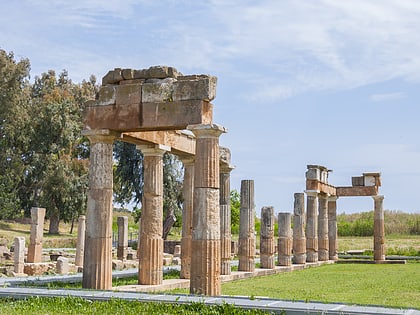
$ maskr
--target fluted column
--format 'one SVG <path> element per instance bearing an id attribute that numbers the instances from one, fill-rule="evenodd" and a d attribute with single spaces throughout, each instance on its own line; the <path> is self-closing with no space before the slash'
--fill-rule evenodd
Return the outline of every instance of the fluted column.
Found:
<path id="1" fill-rule="evenodd" d="M 163 240 L 162 236 L 163 230 L 163 154 L 171 149 L 161 145 L 145 146 L 138 147 L 143 153 L 144 186 L 142 204 L 140 244 L 139 271 L 138 278 L 139 284 L 150 285 L 155 285 L 162 284 L 163 278 Z"/>
<path id="2" fill-rule="evenodd" d="M 181 270 L 180 277 L 183 279 L 190 279 L 191 259 L 192 254 L 191 249 L 193 216 L 193 203 L 194 181 L 194 157 L 188 158 L 181 158 L 184 165 L 183 195 L 182 222 L 181 254 Z"/>
<path id="3" fill-rule="evenodd" d="M 385 260 L 385 235 L 384 220 L 383 203 L 384 195 L 373 196 L 374 202 L 374 261 L 381 261 Z"/>
<path id="4" fill-rule="evenodd" d="M 196 149 L 194 179 L 194 202 L 192 244 L 191 273 L 190 276 L 190 293 L 207 295 L 211 296 L 220 295 L 220 267 L 221 263 L 220 232 L 220 221 L 219 188 L 220 183 L 219 174 L 219 136 L 226 131 L 223 127 L 215 124 L 207 125 L 194 125 L 189 127 L 196 137 Z"/>
<path id="5" fill-rule="evenodd" d="M 38 263 L 42 262 L 43 232 L 46 209 L 42 208 L 33 207 L 31 210 L 31 222 L 30 239 L 30 243 L 28 247 L 27 262 L 32 263 Z"/>
<path id="6" fill-rule="evenodd" d="M 80 215 L 78 219 L 78 231 L 76 248 L 75 265 L 78 266 L 82 267 L 83 265 L 84 250 L 86 223 L 86 218 L 84 215 Z"/>
<path id="7" fill-rule="evenodd" d="M 255 212 L 254 189 L 254 180 L 242 180 L 241 183 L 240 210 L 240 219 L 238 249 L 239 262 L 238 271 L 247 271 L 251 272 L 255 270 L 255 261 L 254 263 L 255 255 Z"/>
<path id="8" fill-rule="evenodd" d="M 127 258 L 128 244 L 128 217 L 126 216 L 120 216 L 117 218 L 118 234 L 117 256 L 118 260 L 124 260 Z"/>
<path id="9" fill-rule="evenodd" d="M 306 191 L 307 197 L 307 206 L 306 229 L 306 246 L 307 262 L 318 262 L 318 191 Z"/>
<path id="10" fill-rule="evenodd" d="M 318 227 L 318 261 L 329 261 L 329 250 L 328 227 L 328 195 L 323 193 L 319 194 L 319 204 Z"/>
<path id="11" fill-rule="evenodd" d="M 290 266 L 292 263 L 292 250 L 293 242 L 292 238 L 291 219 L 292 216 L 291 213 L 279 213 L 278 216 L 278 264 L 281 266 Z"/>
<path id="12" fill-rule="evenodd" d="M 329 259 L 332 260 L 338 260 L 338 246 L 337 215 L 336 213 L 337 205 L 336 205 L 338 197 L 334 196 L 332 196 L 328 198 L 328 227 L 329 249 Z"/>
<path id="13" fill-rule="evenodd" d="M 305 224 L 305 214 L 304 193 L 294 193 L 294 205 L 293 228 L 293 252 L 294 254 L 293 259 L 293 263 L 298 264 L 306 264 L 306 247 Z"/>
<path id="14" fill-rule="evenodd" d="M 231 216 L 230 193 L 230 172 L 234 169 L 230 165 L 220 166 L 220 226 L 221 248 L 221 275 L 231 275 L 231 264 L 230 266 L 231 258 Z"/>
<path id="15" fill-rule="evenodd" d="M 113 143 L 116 136 L 106 129 L 98 132 L 94 131 L 86 131 L 84 134 L 88 136 L 90 143 L 89 182 L 88 200 L 86 216 L 85 249 L 83 263 L 83 279 L 82 284 L 83 288 L 110 290 L 112 287 L 112 226 L 113 196 Z"/>
<path id="16" fill-rule="evenodd" d="M 275 255 L 274 232 L 274 207 L 263 207 L 261 210 L 261 217 L 260 240 L 260 258 L 261 268 L 271 269 L 275 268 Z"/>

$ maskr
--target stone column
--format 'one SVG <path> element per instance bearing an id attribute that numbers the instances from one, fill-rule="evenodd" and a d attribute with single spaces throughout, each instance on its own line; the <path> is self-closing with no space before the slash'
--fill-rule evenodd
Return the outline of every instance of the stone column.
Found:
<path id="1" fill-rule="evenodd" d="M 117 218 L 118 234 L 117 259 L 121 260 L 125 260 L 127 258 L 128 244 L 128 217 L 126 216 L 120 216 Z"/>
<path id="2" fill-rule="evenodd" d="M 318 262 L 318 191 L 306 191 L 307 197 L 307 206 L 306 229 L 306 248 L 307 262 Z"/>
<path id="3" fill-rule="evenodd" d="M 190 279 L 191 259 L 191 255 L 192 225 L 193 209 L 194 175 L 194 158 L 193 157 L 189 158 L 181 158 L 184 165 L 183 195 L 182 223 L 181 253 L 181 268 L 180 277 L 183 279 Z"/>
<path id="4" fill-rule="evenodd" d="M 211 296 L 220 295 L 220 269 L 221 263 L 220 232 L 219 179 L 219 136 L 226 130 L 222 127 L 215 124 L 207 125 L 194 125 L 189 127 L 196 137 L 196 150 L 194 180 L 194 202 L 192 245 L 192 250 L 190 282 L 190 293 L 207 295 Z"/>
<path id="5" fill-rule="evenodd" d="M 260 258 L 261 268 L 271 269 L 275 268 L 275 255 L 274 232 L 274 207 L 263 207 L 261 210 L 261 217 L 260 240 Z"/>
<path id="6" fill-rule="evenodd" d="M 86 222 L 86 218 L 84 215 L 80 215 L 78 219 L 78 231 L 76 248 L 75 265 L 82 268 L 83 264 L 84 251 L 85 235 L 86 225 L 85 220 Z"/>
<path id="7" fill-rule="evenodd" d="M 24 266 L 25 246 L 25 238 L 23 237 L 15 237 L 14 242 L 14 271 L 15 275 L 23 274 L 24 272 Z"/>
<path id="8" fill-rule="evenodd" d="M 278 216 L 278 264 L 281 266 L 290 266 L 292 263 L 292 252 L 293 242 L 292 235 L 293 235 L 291 227 L 291 217 L 292 217 L 291 213 L 279 213 Z"/>
<path id="9" fill-rule="evenodd" d="M 82 288 L 109 290 L 112 288 L 112 226 L 113 196 L 113 143 L 116 136 L 108 130 L 102 130 L 96 133 L 84 130 L 83 134 L 88 136 L 90 143 L 89 186 L 86 219 L 86 224 L 83 266 L 83 277 Z"/>
<path id="10" fill-rule="evenodd" d="M 241 180 L 241 192 L 240 211 L 239 238 L 238 247 L 239 263 L 238 270 L 241 271 L 253 272 L 255 269 L 255 216 L 254 187 L 254 180 Z"/>
<path id="11" fill-rule="evenodd" d="M 328 195 L 323 193 L 319 194 L 319 204 L 318 227 L 318 261 L 329 261 L 329 250 L 328 227 Z"/>
<path id="12" fill-rule="evenodd" d="M 305 224 L 305 212 L 304 197 L 304 193 L 294 193 L 294 205 L 293 228 L 293 252 L 294 254 L 293 259 L 293 263 L 298 264 L 306 264 L 306 247 Z"/>
<path id="13" fill-rule="evenodd" d="M 30 243 L 28 248 L 27 261 L 29 263 L 38 263 L 42 262 L 42 251 L 43 233 L 44 221 L 46 209 L 44 208 L 40 208 L 32 207 L 31 210 L 31 222 L 30 239 Z"/>
<path id="14" fill-rule="evenodd" d="M 378 195 L 376 196 L 372 196 L 374 200 L 374 261 L 382 261 L 386 259 L 385 254 L 385 235 L 384 220 L 383 203 L 384 195 Z"/>
<path id="15" fill-rule="evenodd" d="M 226 148 L 220 148 L 224 154 L 221 154 L 227 159 L 227 163 L 220 166 L 220 225 L 221 247 L 221 275 L 231 275 L 231 242 L 232 238 L 231 233 L 231 216 L 230 193 L 230 172 L 234 169 L 230 164 L 230 151 Z"/>
<path id="16" fill-rule="evenodd" d="M 143 153 L 144 173 L 144 187 L 142 204 L 140 245 L 139 270 L 139 284 L 150 285 L 155 285 L 162 284 L 163 278 L 163 247 L 164 245 L 162 236 L 163 230 L 163 154 L 171 149 L 165 146 L 157 145 L 149 147 L 139 147 Z"/>
<path id="17" fill-rule="evenodd" d="M 333 196 L 332 196 L 328 198 L 328 228 L 329 250 L 329 260 L 338 260 L 338 240 L 337 227 L 336 202 L 338 198 L 339 197 Z"/>

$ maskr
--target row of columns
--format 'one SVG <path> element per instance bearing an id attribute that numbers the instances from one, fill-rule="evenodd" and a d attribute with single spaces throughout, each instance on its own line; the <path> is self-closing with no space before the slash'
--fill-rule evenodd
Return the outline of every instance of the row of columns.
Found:
<path id="1" fill-rule="evenodd" d="M 183 160 L 185 168 L 182 250 L 182 264 L 181 277 L 190 279 L 190 292 L 195 294 L 220 295 L 220 277 L 223 257 L 223 271 L 227 272 L 226 267 L 230 262 L 225 250 L 230 242 L 230 187 L 228 187 L 230 169 L 222 170 L 222 177 L 219 173 L 219 136 L 226 130 L 222 127 L 211 123 L 211 125 L 195 125 L 190 128 L 196 138 L 196 152 L 195 159 Z M 112 192 L 113 188 L 112 169 L 112 148 L 114 139 L 118 136 L 107 129 L 93 132 L 85 131 L 90 141 L 89 191 L 86 218 L 85 247 L 83 263 L 83 288 L 111 289 L 112 285 Z M 170 148 L 158 145 L 151 147 L 140 147 L 144 157 L 144 187 L 139 245 L 141 252 L 139 259 L 139 284 L 161 284 L 163 275 L 163 244 L 162 233 L 163 203 L 163 156 Z M 222 182 L 223 197 L 218 193 Z M 224 250 L 222 254 L 221 243 Z"/>

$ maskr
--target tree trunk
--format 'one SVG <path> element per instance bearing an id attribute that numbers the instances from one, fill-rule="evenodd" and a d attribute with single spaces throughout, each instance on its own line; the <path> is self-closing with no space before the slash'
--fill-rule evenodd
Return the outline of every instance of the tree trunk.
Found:
<path id="1" fill-rule="evenodd" d="M 50 234 L 59 234 L 59 225 L 60 219 L 58 214 L 56 213 L 54 213 L 50 215 L 49 233 Z"/>
<path id="2" fill-rule="evenodd" d="M 163 223 L 163 234 L 162 236 L 164 240 L 166 240 L 171 228 L 172 228 L 174 224 L 176 221 L 176 215 L 175 217 L 174 212 L 171 208 L 171 210 L 169 210 L 167 215 Z"/>

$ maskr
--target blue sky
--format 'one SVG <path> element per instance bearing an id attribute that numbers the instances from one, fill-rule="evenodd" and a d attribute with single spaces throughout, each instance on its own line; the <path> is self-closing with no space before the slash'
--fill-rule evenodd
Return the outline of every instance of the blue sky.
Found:
<path id="1" fill-rule="evenodd" d="M 14 52 L 17 58 L 30 58 L 32 77 L 50 69 L 58 70 L 67 69 L 73 81 L 79 82 L 93 74 L 100 80 L 107 71 L 116 67 L 141 69 L 154 65 L 170 65 L 185 74 L 210 74 L 218 77 L 217 98 L 213 101 L 215 121 L 229 129 L 219 142 L 232 150 L 232 163 L 237 167 L 231 174 L 232 188 L 239 190 L 241 179 L 255 179 L 257 214 L 263 206 L 274 206 L 276 212 L 293 210 L 293 193 L 304 191 L 306 164 L 322 164 L 335 171 L 330 176 L 330 183 L 337 186 L 351 185 L 351 177 L 374 171 L 382 172 L 381 194 L 385 194 L 384 209 L 420 212 L 419 192 L 420 186 L 420 2 L 416 0 L 354 0 L 348 1 L 326 0 L 279 1 L 215 0 L 206 1 L 110 0 L 80 0 L 64 1 L 23 0 L 2 2 L 0 17 L 0 48 Z M 369 197 L 340 198 L 337 205 L 339 213 L 373 210 L 373 200 Z"/>

